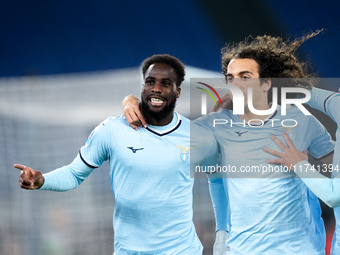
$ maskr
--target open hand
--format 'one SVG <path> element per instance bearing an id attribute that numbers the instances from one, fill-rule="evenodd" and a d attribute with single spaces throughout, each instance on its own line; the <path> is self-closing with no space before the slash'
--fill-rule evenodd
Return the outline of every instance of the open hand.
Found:
<path id="1" fill-rule="evenodd" d="M 283 137 L 286 142 L 286 144 L 279 140 L 275 135 L 271 135 L 271 139 L 282 149 L 282 152 L 277 151 L 270 149 L 266 147 L 263 148 L 264 151 L 278 157 L 278 158 L 265 161 L 268 163 L 275 164 L 280 164 L 287 167 L 292 171 L 294 171 L 294 166 L 299 162 L 303 160 L 308 160 L 307 151 L 302 152 L 297 149 L 294 145 L 292 141 L 287 134 L 288 133 L 282 132 Z"/>

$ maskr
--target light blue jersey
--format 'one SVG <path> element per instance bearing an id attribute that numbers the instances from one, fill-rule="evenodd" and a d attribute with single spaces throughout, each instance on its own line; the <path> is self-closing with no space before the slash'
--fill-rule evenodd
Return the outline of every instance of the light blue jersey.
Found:
<path id="1" fill-rule="evenodd" d="M 190 142 L 190 124 L 189 120 L 175 113 L 173 120 L 169 125 L 160 127 L 150 126 L 146 129 L 142 128 L 136 131 L 130 127 L 124 117 L 109 118 L 100 124 L 90 135 L 85 145 L 80 150 L 79 157 L 69 166 L 45 175 L 45 181 L 43 189 L 54 189 L 64 190 L 78 185 L 95 168 L 100 167 L 105 160 L 110 160 L 110 180 L 115 200 L 113 222 L 114 229 L 115 255 L 136 254 L 187 254 L 194 255 L 202 254 L 203 248 L 196 234 L 192 219 L 193 215 L 192 204 L 192 191 L 194 179 L 190 177 L 190 164 L 200 164 L 200 160 L 205 159 L 213 160 L 217 153 L 217 144 L 212 135 L 207 134 L 202 127 L 192 124 L 191 131 L 203 135 L 200 139 Z M 191 161 L 191 150 L 198 150 L 201 156 L 196 163 Z M 62 187 L 66 183 L 75 183 L 69 187 Z M 72 181 L 80 177 L 79 181 Z"/>
<path id="2" fill-rule="evenodd" d="M 326 203 L 333 207 L 338 206 L 334 210 L 334 214 L 336 222 L 335 232 L 333 238 L 331 255 L 340 255 L 340 174 L 339 176 L 340 159 L 340 94 L 329 91 L 316 88 L 313 88 L 311 92 L 312 96 L 310 101 L 308 103 L 311 107 L 315 108 L 327 114 L 337 123 L 336 138 L 333 161 L 333 169 L 335 169 L 332 173 L 332 180 L 324 178 L 315 178 L 306 180 L 308 184 L 316 188 L 315 193 L 317 195 Z"/>
<path id="3" fill-rule="evenodd" d="M 336 141 L 333 160 L 333 167 L 337 167 L 339 170 L 340 164 L 340 107 L 339 109 L 340 103 L 340 94 L 335 95 L 337 96 L 332 97 L 332 99 L 326 104 L 326 108 L 329 115 L 337 124 L 336 137 Z M 340 255 L 340 206 L 335 208 L 334 209 L 334 214 L 336 222 L 336 226 L 332 244 L 332 250 L 331 254 L 334 255 Z M 331 177 L 335 178 L 339 186 L 340 186 L 340 180 L 339 171 L 333 171 L 333 176 Z"/>
<path id="4" fill-rule="evenodd" d="M 210 185 L 212 190 L 221 190 L 229 199 L 229 205 L 218 204 L 217 208 L 228 208 L 230 215 L 225 211 L 215 212 L 218 229 L 224 229 L 230 227 L 227 243 L 229 254 L 324 254 L 325 242 L 325 233 L 324 226 L 321 216 L 321 210 L 317 198 L 307 187 L 300 178 L 295 178 L 296 174 L 280 166 L 267 164 L 268 154 L 262 150 L 264 146 L 275 150 L 281 150 L 271 139 L 269 135 L 273 134 L 283 141 L 282 131 L 286 131 L 300 151 L 308 150 L 315 158 L 319 158 L 331 152 L 334 146 L 326 129 L 312 116 L 305 116 L 298 108 L 294 107 L 287 110 L 287 115 L 281 115 L 281 106 L 277 110 L 267 121 L 261 122 L 254 120 L 245 124 L 239 115 L 233 115 L 232 111 L 226 110 L 203 117 L 196 121 L 212 130 L 219 144 L 221 152 L 221 170 L 225 178 L 219 179 L 210 178 Z M 212 196 L 221 196 L 217 191 Z M 213 187 L 223 185 L 225 189 Z M 218 200 L 221 204 L 221 199 L 215 198 L 213 202 Z"/>

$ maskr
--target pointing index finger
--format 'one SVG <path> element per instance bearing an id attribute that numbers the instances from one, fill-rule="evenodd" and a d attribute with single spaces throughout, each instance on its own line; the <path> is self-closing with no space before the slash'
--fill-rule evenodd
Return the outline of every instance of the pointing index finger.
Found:
<path id="1" fill-rule="evenodd" d="M 12 165 L 15 167 L 13 168 L 16 168 L 22 171 L 26 170 L 27 167 L 25 165 L 17 164 Z"/>

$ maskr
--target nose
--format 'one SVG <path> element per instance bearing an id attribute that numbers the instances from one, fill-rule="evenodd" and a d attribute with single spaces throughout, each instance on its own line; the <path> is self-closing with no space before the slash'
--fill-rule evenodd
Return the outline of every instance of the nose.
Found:
<path id="1" fill-rule="evenodd" d="M 156 82 L 152 89 L 152 92 L 155 93 L 161 93 L 162 91 L 162 87 L 160 83 L 158 82 Z"/>

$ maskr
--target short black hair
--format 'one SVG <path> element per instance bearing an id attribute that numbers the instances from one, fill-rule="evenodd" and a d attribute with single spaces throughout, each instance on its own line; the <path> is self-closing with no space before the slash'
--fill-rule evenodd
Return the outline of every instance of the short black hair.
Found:
<path id="1" fill-rule="evenodd" d="M 174 68 L 176 72 L 177 76 L 177 82 L 176 86 L 179 87 L 184 80 L 185 74 L 185 67 L 183 63 L 178 59 L 168 54 L 156 54 L 144 60 L 142 64 L 142 69 L 143 77 L 144 77 L 147 70 L 152 64 L 159 63 L 163 63 L 168 65 Z"/>

